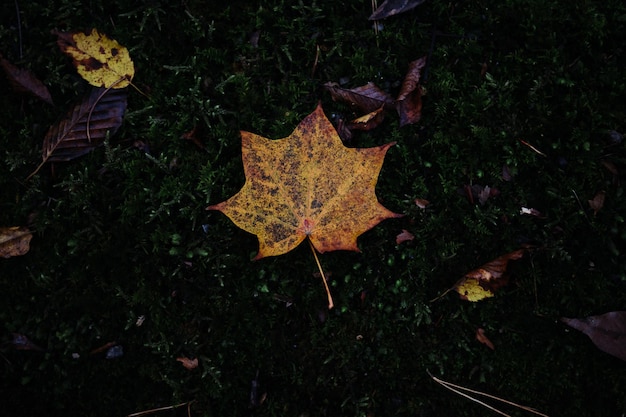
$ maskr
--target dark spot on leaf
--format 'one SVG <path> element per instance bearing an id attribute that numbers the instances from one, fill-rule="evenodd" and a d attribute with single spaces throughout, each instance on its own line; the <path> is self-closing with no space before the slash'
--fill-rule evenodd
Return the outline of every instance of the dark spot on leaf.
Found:
<path id="1" fill-rule="evenodd" d="M 120 51 L 116 48 L 112 48 L 111 50 L 111 54 L 114 58 L 119 52 Z"/>

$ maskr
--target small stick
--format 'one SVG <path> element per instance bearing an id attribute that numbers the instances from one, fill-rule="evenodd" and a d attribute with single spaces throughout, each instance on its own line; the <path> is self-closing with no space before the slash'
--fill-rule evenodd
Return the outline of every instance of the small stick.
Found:
<path id="1" fill-rule="evenodd" d="M 309 243 L 310 247 L 312 251 L 323 281 L 324 286 L 327 294 L 328 302 L 328 308 L 329 310 L 333 308 L 334 306 L 333 300 L 330 292 L 324 272 L 322 268 L 314 247 L 310 239 L 307 239 Z"/>
<path id="2" fill-rule="evenodd" d="M 535 152 L 544 157 L 547 157 L 547 155 L 542 152 L 527 142 L 521 139 L 518 140 L 523 144 L 528 147 Z"/>

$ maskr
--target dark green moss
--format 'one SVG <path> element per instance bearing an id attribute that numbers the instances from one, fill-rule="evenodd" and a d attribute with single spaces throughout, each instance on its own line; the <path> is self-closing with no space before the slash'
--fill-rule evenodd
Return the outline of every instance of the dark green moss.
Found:
<path id="1" fill-rule="evenodd" d="M 626 8 L 621 1 L 539 1 L 427 2 L 410 12 L 385 20 L 379 34 L 372 28 L 370 3 L 353 1 L 233 1 L 219 5 L 198 1 L 19 1 L 19 21 L 12 1 L 0 6 L 0 53 L 14 64 L 30 69 L 51 88 L 55 107 L 13 93 L 7 82 L 0 82 L 0 226 L 29 225 L 35 233 L 28 255 L 0 261 L 1 411 L 29 415 L 121 415 L 193 400 L 192 415 L 409 416 L 485 415 L 486 410 L 437 386 L 426 373 L 530 406 L 554 416 L 622 415 L 626 412 L 624 363 L 596 349 L 586 336 L 564 327 L 557 319 L 623 310 L 626 302 L 626 236 L 623 176 L 626 154 L 620 135 L 626 130 L 623 34 L 626 30 Z M 341 80 L 349 88 L 372 81 L 395 95 L 410 61 L 428 55 L 422 121 L 401 128 L 392 114 L 374 131 L 356 134 L 350 145 L 364 147 L 397 141 L 388 154 L 376 189 L 381 202 L 393 211 L 407 213 L 403 219 L 385 221 L 359 239 L 361 253 L 329 253 L 322 256 L 337 307 L 329 312 L 312 256 L 305 245 L 284 256 L 252 262 L 258 243 L 219 213 L 203 209 L 236 193 L 243 183 L 239 129 L 274 138 L 286 137 L 320 99 L 329 118 L 359 116 L 349 107 L 332 101 L 320 85 Z M 131 90 L 124 125 L 101 149 L 71 163 L 45 168 L 29 182 L 23 181 L 39 162 L 43 134 L 87 87 L 57 47 L 51 29 L 74 30 L 96 27 L 129 48 L 137 70 L 134 82 L 148 97 Z M 510 267 L 511 283 L 491 299 L 474 304 L 458 300 L 454 293 L 429 303 L 468 271 L 527 243 L 537 248 Z M 499 191 L 484 204 L 471 204 L 462 190 L 465 185 L 491 186 Z M 24 334 L 45 351 L 14 350 L 12 333 Z M 114 360 L 95 350 L 113 341 L 124 348 L 124 355 Z M 493 352 L 474 340 L 476 328 L 483 327 L 497 348 Z M 604 207 L 594 214 L 586 202 L 600 191 L 607 192 Z M 257 378 L 264 402 L 250 409 L 251 381 Z M 413 241 L 395 245 L 395 236 L 404 228 L 416 235 Z M 177 357 L 199 358 L 198 369 L 186 370 Z M 195 128 L 203 149 L 180 137 Z M 544 217 L 520 216 L 521 207 L 537 208 Z M 415 207 L 415 197 L 432 201 L 426 209 Z M 168 414 L 188 415 L 184 407 Z"/>

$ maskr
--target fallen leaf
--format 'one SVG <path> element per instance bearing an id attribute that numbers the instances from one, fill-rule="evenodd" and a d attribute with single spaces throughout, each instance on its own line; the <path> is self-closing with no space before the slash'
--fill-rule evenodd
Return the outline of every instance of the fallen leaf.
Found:
<path id="1" fill-rule="evenodd" d="M 380 108 L 356 119 L 355 119 L 348 123 L 347 128 L 351 130 L 359 130 L 368 131 L 373 129 L 377 127 L 383 121 L 385 116 L 383 107 Z"/>
<path id="2" fill-rule="evenodd" d="M 194 369 L 198 367 L 198 359 L 196 358 L 192 359 L 185 357 L 179 357 L 175 359 L 177 360 L 175 361 L 181 362 L 181 363 L 186 369 L 190 370 Z"/>
<path id="3" fill-rule="evenodd" d="M 494 296 L 495 291 L 507 284 L 506 269 L 509 261 L 518 259 L 523 256 L 525 249 L 520 249 L 499 257 L 488 263 L 480 267 L 469 272 L 454 285 L 453 289 L 459 294 L 461 299 L 474 302 Z"/>
<path id="4" fill-rule="evenodd" d="M 182 136 L 181 134 L 181 139 L 189 141 L 199 148 L 203 150 L 206 148 L 199 137 L 198 127 L 196 125 L 191 131 L 185 132 Z"/>
<path id="5" fill-rule="evenodd" d="M 51 126 L 44 137 L 43 148 L 43 161 L 28 178 L 36 174 L 46 162 L 63 162 L 71 160 L 86 154 L 103 144 L 105 139 L 113 135 L 121 125 L 123 116 L 125 112 L 127 103 L 127 90 L 109 90 L 102 88 L 93 88 L 85 96 L 70 109 L 65 118 Z"/>
<path id="6" fill-rule="evenodd" d="M 7 258 L 24 255 L 30 250 L 30 242 L 32 238 L 32 234 L 27 227 L 13 226 L 15 227 L 0 227 L 0 257 Z"/>
<path id="7" fill-rule="evenodd" d="M 603 207 L 605 199 L 605 191 L 601 191 L 597 193 L 596 194 L 593 199 L 587 201 L 589 205 L 592 210 L 593 210 L 595 216 L 599 210 Z"/>
<path id="8" fill-rule="evenodd" d="M 476 331 L 476 339 L 481 343 L 485 345 L 492 350 L 496 350 L 494 345 L 486 335 L 484 329 L 479 327 Z"/>
<path id="9" fill-rule="evenodd" d="M 396 244 L 400 244 L 404 242 L 414 240 L 415 236 L 413 234 L 408 231 L 402 228 L 402 232 L 396 236 Z"/>
<path id="10" fill-rule="evenodd" d="M 348 148 L 343 145 L 337 133 L 319 105 L 315 111 L 302 120 L 289 137 L 277 140 L 272 140 L 247 132 L 242 132 L 242 155 L 246 180 L 241 190 L 227 201 L 207 207 L 208 210 L 219 210 L 229 217 L 237 226 L 257 236 L 259 241 L 259 251 L 254 260 L 269 256 L 277 256 L 292 250 L 308 237 L 314 248 L 321 253 L 336 250 L 359 251 L 356 238 L 386 218 L 397 218 L 403 216 L 392 212 L 381 205 L 375 196 L 375 186 L 386 152 L 395 143 L 390 143 L 372 148 Z"/>
<path id="11" fill-rule="evenodd" d="M 416 198 L 414 201 L 417 207 L 418 207 L 421 209 L 425 209 L 430 203 L 428 200 L 424 199 Z"/>
<path id="12" fill-rule="evenodd" d="M 38 346 L 32 342 L 29 338 L 24 335 L 17 333 L 12 333 L 12 339 L 11 343 L 14 348 L 18 350 L 25 350 L 44 351 L 44 349 Z"/>
<path id="13" fill-rule="evenodd" d="M 602 315 L 592 316 L 580 319 L 574 318 L 561 318 L 561 321 L 569 326 L 586 334 L 596 346 L 599 349 L 626 362 L 626 311 L 613 311 Z"/>
<path id="14" fill-rule="evenodd" d="M 126 87 L 130 84 L 134 75 L 134 65 L 126 48 L 113 39 L 108 38 L 105 34 L 101 34 L 94 28 L 90 33 L 82 32 L 54 32 L 58 37 L 57 44 L 64 53 L 71 57 L 80 76 L 93 86 L 118 89 Z"/>
<path id="15" fill-rule="evenodd" d="M 545 217 L 540 211 L 533 208 L 531 208 L 521 207 L 520 212 L 520 214 L 525 215 L 529 215 L 540 218 L 545 218 Z"/>
<path id="16" fill-rule="evenodd" d="M 421 116 L 422 100 L 421 101 L 422 89 L 419 83 L 421 72 L 426 63 L 426 57 L 423 57 L 410 63 L 400 91 L 396 100 L 396 109 L 400 117 L 400 126 L 416 123 L 420 120 Z"/>
<path id="17" fill-rule="evenodd" d="M 53 105 L 53 101 L 48 89 L 31 71 L 17 67 L 0 55 L 0 65 L 3 69 L 14 90 L 19 93 L 26 93 L 47 103 Z"/>
<path id="18" fill-rule="evenodd" d="M 358 108 L 365 113 L 370 113 L 382 108 L 393 109 L 395 105 L 395 101 L 391 95 L 370 82 L 365 85 L 351 89 L 342 88 L 339 84 L 331 82 L 327 82 L 324 86 L 330 93 L 333 100 L 348 103 Z"/>
<path id="19" fill-rule="evenodd" d="M 369 18 L 369 20 L 379 20 L 402 13 L 410 10 L 416 7 L 424 2 L 426 0 L 385 0 L 374 12 Z"/>

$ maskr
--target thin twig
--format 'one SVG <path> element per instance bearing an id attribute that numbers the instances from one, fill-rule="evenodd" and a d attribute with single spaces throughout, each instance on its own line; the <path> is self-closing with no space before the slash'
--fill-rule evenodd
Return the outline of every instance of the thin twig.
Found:
<path id="1" fill-rule="evenodd" d="M 17 0 L 15 0 L 15 4 L 17 23 L 19 47 L 19 55 L 20 61 L 23 57 L 22 36 L 21 21 L 19 5 Z"/>

